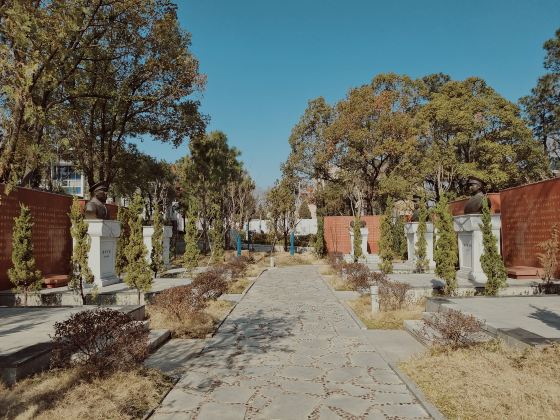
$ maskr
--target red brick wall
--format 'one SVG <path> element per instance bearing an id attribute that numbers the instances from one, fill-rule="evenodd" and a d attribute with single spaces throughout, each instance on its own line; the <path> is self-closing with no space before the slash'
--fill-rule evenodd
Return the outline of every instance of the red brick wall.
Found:
<path id="1" fill-rule="evenodd" d="M 464 215 L 464 206 L 468 199 L 469 198 L 464 198 L 466 199 L 456 200 L 449 203 L 449 206 L 453 216 Z M 501 197 L 500 193 L 489 193 L 488 195 L 491 205 L 491 213 L 501 213 Z"/>
<path id="2" fill-rule="evenodd" d="M 560 178 L 553 179 L 501 191 L 502 248 L 504 261 L 506 266 L 525 266 L 540 267 L 537 256 L 540 251 L 538 243 L 550 239 L 550 231 L 553 224 L 560 226 Z M 555 276 L 560 278 L 560 267 Z"/>
<path id="3" fill-rule="evenodd" d="M 12 236 L 14 220 L 20 213 L 20 202 L 28 206 L 34 219 L 33 233 L 34 253 L 37 265 L 43 274 L 67 274 L 69 270 L 69 262 L 72 250 L 72 244 L 70 234 L 70 221 L 68 215 L 72 201 L 70 196 L 44 192 L 23 188 L 16 188 L 7 196 L 3 194 L 4 186 L 0 184 L 0 290 L 5 290 L 13 287 L 9 280 L 7 271 L 12 265 L 11 259 L 12 247 Z"/>
<path id="4" fill-rule="evenodd" d="M 350 234 L 349 233 L 350 223 L 354 218 L 351 216 L 326 216 L 324 224 L 324 237 L 328 253 L 338 253 L 347 254 L 351 252 Z M 379 251 L 378 243 L 380 235 L 380 224 L 381 216 L 362 216 L 361 220 L 365 221 L 368 229 L 368 252 L 376 255 Z"/>

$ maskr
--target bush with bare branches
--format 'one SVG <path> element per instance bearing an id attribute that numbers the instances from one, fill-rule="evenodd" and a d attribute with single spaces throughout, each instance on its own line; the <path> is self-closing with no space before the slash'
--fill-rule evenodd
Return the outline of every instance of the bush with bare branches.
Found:
<path id="1" fill-rule="evenodd" d="M 55 333 L 52 338 L 53 342 L 52 363 L 54 367 L 63 367 L 78 366 L 83 368 L 85 372 L 98 376 L 117 370 L 127 370 L 141 363 L 145 358 L 148 352 L 148 331 L 142 323 L 134 320 L 126 313 L 108 308 L 99 308 L 94 310 L 85 310 L 74 314 L 64 321 L 55 323 Z"/>
<path id="2" fill-rule="evenodd" d="M 381 273 L 376 282 L 379 288 L 378 296 L 379 296 L 380 307 L 382 311 L 401 310 L 410 303 L 408 297 L 408 292 L 411 286 L 407 283 L 389 280 L 386 276 Z"/>
<path id="3" fill-rule="evenodd" d="M 483 323 L 472 315 L 463 313 L 454 309 L 449 309 L 442 312 L 438 312 L 431 317 L 425 320 L 425 324 L 421 332 L 425 339 L 435 345 L 449 347 L 453 349 L 468 347 L 480 341 L 480 334 L 482 331 Z"/>

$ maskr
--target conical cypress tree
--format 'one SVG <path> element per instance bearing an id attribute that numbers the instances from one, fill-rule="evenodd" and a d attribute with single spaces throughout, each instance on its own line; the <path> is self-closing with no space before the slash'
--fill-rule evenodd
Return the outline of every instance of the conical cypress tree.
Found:
<path id="1" fill-rule="evenodd" d="M 483 253 L 480 258 L 481 267 L 487 278 L 485 289 L 485 295 L 496 295 L 500 289 L 506 287 L 507 273 L 504 263 L 498 251 L 496 238 L 492 231 L 492 223 L 490 210 L 486 196 L 483 200 L 483 207 L 481 228 L 483 237 Z"/>
<path id="2" fill-rule="evenodd" d="M 121 276 L 124 272 L 127 265 L 126 253 L 125 252 L 128 245 L 130 234 L 130 212 L 126 207 L 120 206 L 118 210 L 117 219 L 121 224 L 121 233 L 117 241 L 116 257 L 115 266 L 117 275 Z"/>
<path id="3" fill-rule="evenodd" d="M 42 273 L 37 269 L 33 253 L 33 246 L 32 235 L 33 219 L 29 208 L 20 202 L 20 215 L 14 219 L 15 222 L 13 230 L 12 251 L 12 258 L 13 268 L 8 269 L 8 275 L 11 281 L 15 286 L 15 291 L 24 294 L 24 306 L 27 306 L 28 300 L 28 294 L 32 291 L 41 289 L 42 283 Z"/>
<path id="4" fill-rule="evenodd" d="M 393 202 L 391 198 L 388 198 L 386 208 L 381 223 L 379 245 L 379 252 L 381 259 L 380 269 L 385 273 L 393 273 L 393 260 L 394 256 L 393 247 L 394 240 L 393 239 L 393 227 L 392 223 L 393 207 Z"/>
<path id="5" fill-rule="evenodd" d="M 150 268 L 146 259 L 147 250 L 143 242 L 143 236 L 142 223 L 143 219 L 142 214 L 143 206 L 141 194 L 135 193 L 132 203 L 129 209 L 130 213 L 130 235 L 129 242 L 125 250 L 125 254 L 127 259 L 126 273 L 123 281 L 130 287 L 136 289 L 138 294 L 138 305 L 141 301 L 141 293 L 151 291 L 152 283 L 152 276 L 150 272 Z"/>
<path id="6" fill-rule="evenodd" d="M 152 245 L 150 264 L 150 268 L 154 274 L 154 277 L 157 277 L 157 274 L 162 272 L 164 268 L 163 253 L 163 238 L 164 228 L 161 217 L 160 208 L 157 202 L 154 207 L 153 216 L 153 227 L 154 231 L 151 239 Z"/>
<path id="7" fill-rule="evenodd" d="M 438 234 L 434 252 L 434 259 L 436 263 L 436 274 L 446 282 L 445 293 L 449 295 L 454 293 L 457 289 L 456 270 L 456 266 L 458 258 L 457 251 L 457 240 L 453 225 L 453 219 L 448 206 L 448 200 L 443 193 L 436 207 L 436 226 Z"/>
<path id="8" fill-rule="evenodd" d="M 407 243 L 404 226 L 403 217 L 401 216 L 397 216 L 393 224 L 393 249 L 394 255 L 402 259 L 406 259 L 407 249 Z"/>
<path id="9" fill-rule="evenodd" d="M 324 233 L 324 216 L 321 214 L 317 214 L 317 232 L 316 239 L 314 245 L 316 255 L 320 258 L 324 257 L 326 249 L 325 250 Z"/>
<path id="10" fill-rule="evenodd" d="M 356 263 L 362 255 L 362 244 L 361 231 L 360 229 L 361 225 L 360 216 L 355 216 L 353 224 L 353 233 L 354 235 L 353 244 L 354 253 L 353 258 Z"/>
<path id="11" fill-rule="evenodd" d="M 187 217 L 185 229 L 185 252 L 183 258 L 183 266 L 189 273 L 198 266 L 198 261 L 200 253 L 198 245 L 198 231 L 196 225 L 196 212 L 191 204 Z"/>
<path id="12" fill-rule="evenodd" d="M 418 239 L 415 245 L 416 261 L 416 271 L 420 273 L 425 272 L 428 267 L 427 250 L 426 232 L 427 230 L 427 210 L 426 201 L 424 197 L 422 197 L 419 204 L 419 221 L 417 233 Z"/>
<path id="13" fill-rule="evenodd" d="M 84 219 L 84 213 L 77 197 L 74 197 L 69 216 L 71 220 L 71 235 L 73 239 L 73 252 L 71 258 L 72 272 L 69 287 L 79 292 L 83 304 L 86 305 L 86 299 L 84 291 L 84 285 L 93 283 L 94 278 L 88 264 L 88 255 L 90 247 L 90 238 L 88 234 L 88 225 Z"/>

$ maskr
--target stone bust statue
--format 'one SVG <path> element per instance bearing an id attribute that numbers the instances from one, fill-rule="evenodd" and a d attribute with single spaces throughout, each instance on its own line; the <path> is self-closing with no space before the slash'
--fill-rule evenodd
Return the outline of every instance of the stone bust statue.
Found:
<path id="1" fill-rule="evenodd" d="M 482 213 L 482 202 L 485 195 L 483 191 L 484 184 L 483 181 L 478 178 L 474 177 L 470 177 L 468 181 L 469 192 L 471 193 L 471 197 L 469 199 L 465 204 L 464 209 L 464 214 L 478 214 Z"/>
<path id="2" fill-rule="evenodd" d="M 107 220 L 109 216 L 107 208 L 105 205 L 107 198 L 107 192 L 108 190 L 107 185 L 104 181 L 100 181 L 93 185 L 90 189 L 91 199 L 87 203 L 85 209 L 85 219 L 98 219 Z"/>
<path id="3" fill-rule="evenodd" d="M 420 201 L 421 197 L 418 195 L 413 195 L 413 199 L 414 208 L 413 213 L 411 218 L 411 222 L 418 222 L 419 220 L 419 209 Z"/>

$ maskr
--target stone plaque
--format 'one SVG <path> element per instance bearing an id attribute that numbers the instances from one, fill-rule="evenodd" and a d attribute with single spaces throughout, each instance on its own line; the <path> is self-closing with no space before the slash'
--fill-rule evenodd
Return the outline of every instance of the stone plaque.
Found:
<path id="1" fill-rule="evenodd" d="M 473 268 L 472 259 L 472 235 L 468 234 L 463 234 L 465 235 L 460 235 L 461 251 L 462 261 L 461 268 Z"/>

